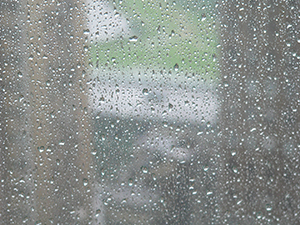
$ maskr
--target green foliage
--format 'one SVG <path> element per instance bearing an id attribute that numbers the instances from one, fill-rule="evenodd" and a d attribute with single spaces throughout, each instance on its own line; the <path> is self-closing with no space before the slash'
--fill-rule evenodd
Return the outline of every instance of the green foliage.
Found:
<path id="1" fill-rule="evenodd" d="M 144 68 L 183 72 L 184 73 L 195 73 L 206 79 L 210 78 L 213 79 L 217 78 L 218 74 L 217 62 L 218 50 L 217 24 L 215 23 L 216 17 L 212 9 L 212 5 L 191 8 L 185 3 L 166 2 L 150 1 L 138 1 L 132 0 L 119 3 L 114 6 L 116 11 L 120 12 L 122 16 L 127 18 L 129 22 L 131 35 L 127 37 L 122 37 L 116 40 L 108 40 L 91 44 L 91 64 L 98 69 L 111 68 L 126 69 Z"/>

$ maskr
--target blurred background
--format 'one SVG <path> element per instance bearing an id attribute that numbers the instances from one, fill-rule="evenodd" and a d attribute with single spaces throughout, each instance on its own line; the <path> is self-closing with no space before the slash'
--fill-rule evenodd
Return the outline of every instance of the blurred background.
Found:
<path id="1" fill-rule="evenodd" d="M 300 199 L 299 194 L 299 109 L 300 10 L 298 1 L 263 1 L 189 0 L 161 1 L 101 1 L 91 0 L 13 1 L 5 0 L 0 2 L 0 149 L 0 224 L 285 224 L 299 224 Z"/>

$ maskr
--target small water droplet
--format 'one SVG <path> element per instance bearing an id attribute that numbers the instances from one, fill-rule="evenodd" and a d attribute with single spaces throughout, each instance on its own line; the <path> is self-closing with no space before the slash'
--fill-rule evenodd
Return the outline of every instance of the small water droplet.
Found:
<path id="1" fill-rule="evenodd" d="M 41 146 L 37 148 L 40 153 L 44 152 L 45 149 L 44 146 Z"/>
<path id="2" fill-rule="evenodd" d="M 149 90 L 146 88 L 144 88 L 142 92 L 144 95 L 148 95 L 149 94 Z"/>
<path id="3" fill-rule="evenodd" d="M 55 118 L 55 112 L 53 110 L 50 114 L 51 118 Z"/>
<path id="4" fill-rule="evenodd" d="M 131 177 L 128 181 L 128 185 L 131 186 L 133 186 L 133 179 Z"/>
<path id="5" fill-rule="evenodd" d="M 209 168 L 206 164 L 203 168 L 203 169 L 206 173 L 209 169 Z"/>
<path id="6" fill-rule="evenodd" d="M 168 122 L 167 121 L 163 121 L 163 125 L 164 127 L 168 127 Z"/>
<path id="7" fill-rule="evenodd" d="M 63 140 L 62 139 L 59 143 L 60 146 L 64 146 L 65 145 L 65 141 Z"/>
<path id="8" fill-rule="evenodd" d="M 176 63 L 174 66 L 174 70 L 177 71 L 179 70 L 179 65 Z"/>
<path id="9" fill-rule="evenodd" d="M 86 186 L 88 185 L 88 179 L 84 178 L 83 181 L 83 185 Z"/>
<path id="10" fill-rule="evenodd" d="M 95 149 L 91 151 L 91 154 L 95 156 L 97 154 L 97 150 Z"/>
<path id="11" fill-rule="evenodd" d="M 17 74 L 19 78 L 22 78 L 23 76 L 23 74 L 19 71 Z"/>
<path id="12" fill-rule="evenodd" d="M 232 169 L 234 173 L 238 173 L 238 170 L 236 166 L 232 166 L 234 167 Z"/>
<path id="13" fill-rule="evenodd" d="M 98 209 L 97 208 L 95 216 L 98 217 L 100 216 L 101 211 L 102 210 Z"/>
<path id="14" fill-rule="evenodd" d="M 261 212 L 257 212 L 256 215 L 257 219 L 261 219 L 262 217 L 262 213 Z"/>
<path id="15" fill-rule="evenodd" d="M 129 41 L 131 42 L 135 42 L 139 39 L 138 38 L 137 36 L 133 36 L 129 38 Z"/>
<path id="16" fill-rule="evenodd" d="M 112 200 L 112 196 L 110 196 L 107 198 L 107 202 L 111 202 Z"/>
<path id="17" fill-rule="evenodd" d="M 272 210 L 272 206 L 270 204 L 266 204 L 266 209 L 267 211 L 271 211 Z"/>
<path id="18" fill-rule="evenodd" d="M 147 174 L 148 172 L 148 168 L 144 166 L 141 167 L 143 168 L 141 168 L 143 173 Z"/>
<path id="19" fill-rule="evenodd" d="M 91 32 L 90 31 L 89 29 L 85 29 L 84 31 L 83 29 L 83 33 L 86 35 L 87 35 Z"/>
<path id="20" fill-rule="evenodd" d="M 152 178 L 155 182 L 157 180 L 156 176 L 153 172 L 152 177 Z"/>

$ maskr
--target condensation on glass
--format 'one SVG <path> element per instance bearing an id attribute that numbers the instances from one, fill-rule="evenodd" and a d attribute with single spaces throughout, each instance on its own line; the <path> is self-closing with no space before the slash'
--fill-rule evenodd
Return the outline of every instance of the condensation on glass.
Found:
<path id="1" fill-rule="evenodd" d="M 1 1 L 0 6 L 0 79 L 1 83 L 0 114 L 0 224 L 211 224 L 298 224 L 300 211 L 299 190 L 299 83 L 300 31 L 299 2 L 291 0 L 283 1 L 169 0 L 160 1 L 144 0 L 113 1 L 83 0 L 77 1 L 38 0 L 34 1 Z"/>

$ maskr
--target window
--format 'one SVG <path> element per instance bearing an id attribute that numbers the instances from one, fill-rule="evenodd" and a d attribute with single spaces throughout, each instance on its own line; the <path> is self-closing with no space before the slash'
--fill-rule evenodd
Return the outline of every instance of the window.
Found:
<path id="1" fill-rule="evenodd" d="M 187 0 L 161 1 L 144 0 L 112 1 L 87 0 L 83 1 L 1 1 L 0 6 L 0 73 L 1 86 L 0 115 L 1 166 L 0 171 L 0 217 L 4 224 L 290 224 L 297 224 L 299 211 L 299 98 L 299 3 L 295 1 L 223 1 L 209 0 L 191 1 Z"/>

